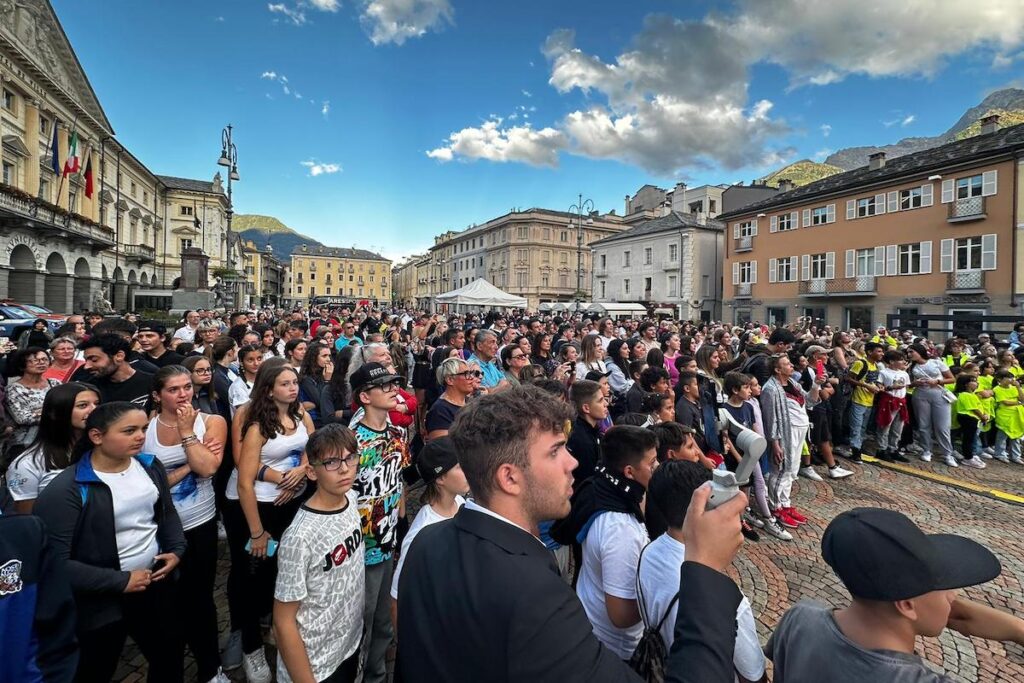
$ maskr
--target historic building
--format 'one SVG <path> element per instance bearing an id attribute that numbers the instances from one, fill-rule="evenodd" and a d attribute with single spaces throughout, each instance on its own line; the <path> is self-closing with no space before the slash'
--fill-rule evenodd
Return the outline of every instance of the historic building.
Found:
<path id="1" fill-rule="evenodd" d="M 289 286 L 289 299 L 296 304 L 306 304 L 316 297 L 325 297 L 348 300 L 368 300 L 380 303 L 390 303 L 392 299 L 391 290 L 392 262 L 379 254 L 364 249 L 350 248 L 338 248 L 310 245 L 300 245 L 294 249 L 291 255 Z"/>
<path id="2" fill-rule="evenodd" d="M 248 288 L 248 302 L 242 302 L 251 307 L 278 306 L 283 302 L 287 288 L 287 276 L 285 264 L 275 257 L 272 247 L 268 245 L 262 249 L 258 248 L 254 242 L 250 240 L 244 242 L 243 248 L 244 272 Z"/>
<path id="3" fill-rule="evenodd" d="M 407 307 L 413 307 L 417 305 L 417 292 L 420 285 L 418 274 L 417 262 L 425 259 L 426 255 L 420 254 L 411 256 L 393 268 L 392 275 L 392 290 L 393 300 L 396 304 Z"/>

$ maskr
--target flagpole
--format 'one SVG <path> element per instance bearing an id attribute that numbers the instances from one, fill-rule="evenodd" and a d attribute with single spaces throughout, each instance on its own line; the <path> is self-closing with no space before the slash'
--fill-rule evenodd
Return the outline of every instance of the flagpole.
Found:
<path id="1" fill-rule="evenodd" d="M 67 175 L 62 168 L 58 173 L 60 175 L 57 195 L 56 197 L 57 201 L 56 203 L 59 207 L 59 202 L 63 188 L 64 180 Z M 77 131 L 77 120 L 78 116 L 76 113 L 71 132 L 73 136 Z M 70 194 L 69 196 L 67 212 L 68 210 L 68 223 L 70 220 L 71 209 L 70 204 Z M 59 135 L 58 138 L 58 144 L 56 152 L 59 156 Z M 55 126 L 56 124 L 56 118 L 55 120 Z"/>

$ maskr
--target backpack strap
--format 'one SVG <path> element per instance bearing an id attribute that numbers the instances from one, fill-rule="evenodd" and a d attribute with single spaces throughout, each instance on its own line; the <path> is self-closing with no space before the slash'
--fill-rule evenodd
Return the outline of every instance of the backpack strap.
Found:
<path id="1" fill-rule="evenodd" d="M 651 629 L 652 625 L 646 610 L 640 578 L 640 570 L 642 563 L 643 554 L 650 545 L 650 543 L 642 549 L 638 560 L 636 584 L 638 598 L 638 608 L 645 630 Z M 654 630 L 660 633 L 661 629 L 679 598 L 679 592 L 677 592 L 670 602 Z"/>

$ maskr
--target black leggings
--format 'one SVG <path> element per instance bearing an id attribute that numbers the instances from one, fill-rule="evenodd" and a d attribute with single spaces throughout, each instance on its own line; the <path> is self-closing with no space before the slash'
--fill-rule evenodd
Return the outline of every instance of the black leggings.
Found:
<path id="1" fill-rule="evenodd" d="M 200 681 L 208 681 L 215 676 L 220 665 L 217 614 L 214 598 L 214 587 L 216 578 L 218 538 L 216 517 L 185 532 L 187 548 L 180 565 L 179 596 L 183 613 L 190 615 L 185 640 L 197 663 L 196 679 Z"/>
<path id="2" fill-rule="evenodd" d="M 176 603 L 178 588 L 169 577 L 161 581 L 153 583 L 142 592 L 125 594 L 122 599 L 122 620 L 98 628 L 79 633 L 79 660 L 75 680 L 87 683 L 112 680 L 118 664 L 127 636 L 131 636 L 148 662 L 147 680 L 151 683 L 183 682 L 184 645 L 178 615 L 181 607 Z"/>
<path id="3" fill-rule="evenodd" d="M 964 458 L 969 459 L 975 456 L 975 441 L 978 431 L 978 420 L 973 417 L 961 414 L 957 417 L 960 425 L 961 442 L 961 451 Z"/>
<path id="4" fill-rule="evenodd" d="M 233 630 L 241 630 L 244 653 L 251 653 L 263 646 L 260 618 L 271 612 L 277 572 L 277 555 L 260 560 L 253 557 L 244 548 L 250 540 L 250 531 L 239 501 L 227 499 L 223 512 L 231 559 L 231 566 L 227 586 L 228 600 Z M 261 502 L 257 503 L 259 515 L 264 529 L 274 540 L 279 542 L 285 529 L 289 526 L 299 506 L 299 502 L 294 500 L 282 506 Z"/>

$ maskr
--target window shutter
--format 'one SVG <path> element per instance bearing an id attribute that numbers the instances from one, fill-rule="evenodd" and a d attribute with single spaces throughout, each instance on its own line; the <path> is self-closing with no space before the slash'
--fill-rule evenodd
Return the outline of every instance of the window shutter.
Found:
<path id="1" fill-rule="evenodd" d="M 835 279 L 835 252 L 828 252 L 826 256 L 825 279 Z"/>
<path id="2" fill-rule="evenodd" d="M 776 233 L 778 229 L 778 216 L 770 216 L 770 233 Z"/>
<path id="3" fill-rule="evenodd" d="M 941 192 L 941 203 L 949 203 L 953 201 L 954 197 L 955 181 L 952 179 L 946 179 L 942 181 Z"/>
<path id="4" fill-rule="evenodd" d="M 875 214 L 882 214 L 886 212 L 886 195 L 882 193 L 875 195 Z"/>
<path id="5" fill-rule="evenodd" d="M 802 217 L 802 227 L 809 227 L 811 224 L 811 209 L 804 209 Z"/>
<path id="6" fill-rule="evenodd" d="M 790 260 L 790 264 L 789 277 L 787 281 L 791 282 L 795 282 L 797 280 L 798 260 L 798 256 L 791 256 L 789 260 Z"/>
<path id="7" fill-rule="evenodd" d="M 879 246 L 874 248 L 874 274 L 876 277 L 885 276 L 886 272 L 886 250 L 884 246 Z"/>
<path id="8" fill-rule="evenodd" d="M 790 225 L 791 229 L 794 229 L 800 226 L 800 219 L 799 212 L 793 211 L 790 215 L 791 220 Z"/>
<path id="9" fill-rule="evenodd" d="M 740 266 L 739 262 L 734 262 L 732 265 L 732 281 L 733 285 L 737 285 L 741 282 L 739 280 L 740 274 Z"/>
<path id="10" fill-rule="evenodd" d="M 750 261 L 750 284 L 756 284 L 757 280 L 757 261 Z"/>
<path id="11" fill-rule="evenodd" d="M 920 243 L 921 256 L 920 261 L 920 270 L 921 274 L 930 274 L 932 271 L 932 242 L 929 240 Z"/>
<path id="12" fill-rule="evenodd" d="M 856 276 L 855 263 L 855 250 L 851 249 L 847 249 L 845 252 L 845 278 L 852 278 Z"/>
<path id="13" fill-rule="evenodd" d="M 835 214 L 836 204 L 829 204 L 826 208 L 826 223 L 834 223 L 836 219 L 835 218 Z"/>
<path id="14" fill-rule="evenodd" d="M 777 282 L 777 258 L 769 258 L 769 283 L 773 283 Z"/>
<path id="15" fill-rule="evenodd" d="M 888 199 L 887 212 L 892 213 L 899 211 L 899 192 L 893 191 L 888 193 Z"/>
<path id="16" fill-rule="evenodd" d="M 944 273 L 953 272 L 954 268 L 953 254 L 954 246 L 954 239 L 942 239 L 940 247 L 940 271 Z"/>
<path id="17" fill-rule="evenodd" d="M 933 206 L 933 183 L 928 183 L 921 186 L 922 206 L 923 207 Z"/>
<path id="18" fill-rule="evenodd" d="M 982 196 L 991 196 L 997 194 L 997 170 L 983 172 L 982 191 Z"/>
<path id="19" fill-rule="evenodd" d="M 739 239 L 740 235 L 740 224 L 738 223 L 734 223 L 733 230 L 734 239 Z"/>
<path id="20" fill-rule="evenodd" d="M 896 245 L 886 245 L 886 274 L 891 276 L 899 274 L 898 269 L 898 262 L 897 258 L 898 252 Z"/>
<path id="21" fill-rule="evenodd" d="M 996 248 L 997 242 L 997 234 L 987 234 L 982 236 L 982 247 L 981 266 L 982 270 L 996 270 L 997 254 Z"/>
<path id="22" fill-rule="evenodd" d="M 810 257 L 807 253 L 801 256 L 801 280 L 806 281 L 810 279 Z"/>
<path id="23" fill-rule="evenodd" d="M 855 200 L 847 200 L 846 207 L 846 220 L 853 220 L 856 216 L 856 207 Z"/>
<path id="24" fill-rule="evenodd" d="M 756 219 L 752 222 L 751 237 L 758 235 L 758 223 Z"/>

